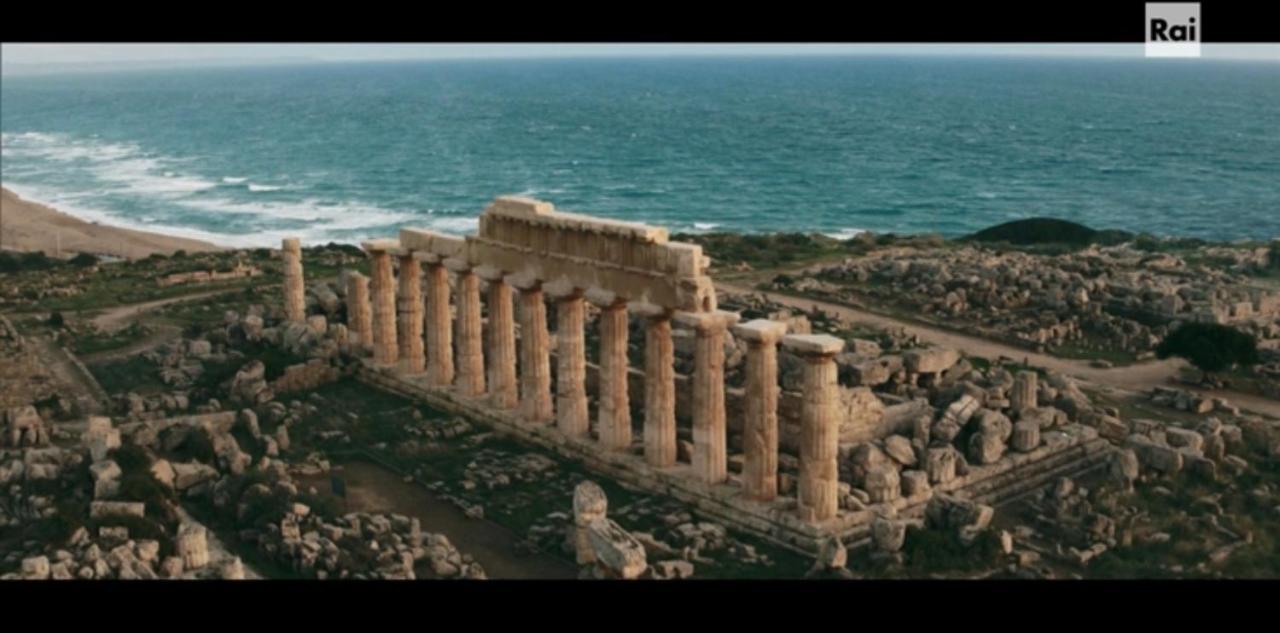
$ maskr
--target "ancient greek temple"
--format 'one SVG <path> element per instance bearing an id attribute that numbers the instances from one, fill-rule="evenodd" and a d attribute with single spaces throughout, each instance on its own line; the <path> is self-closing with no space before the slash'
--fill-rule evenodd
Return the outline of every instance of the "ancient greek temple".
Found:
<path id="1" fill-rule="evenodd" d="M 851 539 L 865 534 L 871 514 L 841 510 L 838 456 L 842 440 L 848 440 L 847 415 L 840 407 L 835 358 L 845 343 L 833 336 L 789 333 L 787 323 L 765 320 L 741 322 L 738 314 L 719 310 L 707 259 L 699 245 L 670 241 L 664 228 L 556 211 L 551 203 L 511 196 L 498 198 L 481 213 L 477 234 L 461 237 L 404 227 L 396 239 L 375 239 L 361 244 L 371 260 L 371 275 L 348 274 L 346 296 L 350 344 L 365 355 L 361 381 L 475 419 L 522 440 L 546 448 L 615 480 L 689 503 L 696 511 L 788 547 L 811 551 L 829 534 Z M 286 318 L 304 319 L 302 274 L 297 241 L 284 241 Z M 724 377 L 726 332 L 746 342 L 746 387 L 729 400 Z M 783 399 L 778 380 L 778 349 L 781 345 L 804 360 L 803 389 Z M 695 335 L 692 375 L 678 376 L 674 368 L 673 324 Z M 793 494 L 779 494 L 780 443 L 790 447 L 799 464 Z M 644 367 L 629 367 L 627 349 L 630 319 L 644 320 Z M 586 303 L 598 308 L 598 358 L 586 358 Z M 729 431 L 741 434 L 742 468 L 729 472 Z M 684 460 L 678 449 L 677 420 L 692 425 L 692 446 Z M 909 505 L 893 480 L 876 501 Z M 555 305 L 554 337 L 547 316 L 548 301 Z M 641 413 L 641 425 L 633 425 L 632 410 Z"/>

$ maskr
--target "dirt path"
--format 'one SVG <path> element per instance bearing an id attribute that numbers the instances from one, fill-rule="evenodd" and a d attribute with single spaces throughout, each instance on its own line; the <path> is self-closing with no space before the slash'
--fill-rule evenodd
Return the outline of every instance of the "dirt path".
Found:
<path id="1" fill-rule="evenodd" d="M 211 296 L 241 290 L 237 288 L 232 288 L 178 296 L 165 299 L 119 306 L 109 308 L 90 320 L 93 325 L 104 332 L 117 330 L 129 324 L 143 313 L 165 305 L 204 298 Z"/>
<path id="2" fill-rule="evenodd" d="M 80 360 L 87 364 L 100 363 L 129 357 L 152 349 L 160 345 L 181 337 L 182 330 L 176 326 L 159 324 L 153 324 L 154 331 L 145 338 L 120 348 L 87 354 L 79 355 Z"/>
<path id="3" fill-rule="evenodd" d="M 1148 391 L 1154 387 L 1168 384 L 1187 363 L 1179 359 L 1148 361 L 1122 367 L 1106 368 L 1093 367 L 1085 360 L 1062 358 L 940 328 L 905 321 L 840 304 L 770 292 L 765 292 L 731 284 L 717 283 L 717 288 L 734 293 L 760 294 L 777 303 L 805 311 L 815 308 L 879 328 L 899 327 L 927 342 L 961 350 L 971 355 L 992 359 L 1004 356 L 1068 375 L 1102 386 L 1129 391 Z M 1225 398 L 1240 408 L 1280 418 L 1280 402 L 1262 397 L 1225 390 L 1208 390 L 1179 385 L 1184 388 L 1207 395 Z"/>
<path id="4" fill-rule="evenodd" d="M 69 353 L 64 351 L 55 341 L 41 337 L 31 337 L 32 344 L 40 359 L 61 385 L 68 389 L 69 393 L 62 394 L 77 402 L 85 415 L 99 415 L 105 410 L 104 394 L 93 378 L 74 363 Z"/>
<path id="5" fill-rule="evenodd" d="M 460 552 L 469 554 L 480 563 L 489 578 L 518 579 L 573 579 L 577 577 L 577 568 L 567 562 L 546 554 L 520 555 L 515 551 L 516 535 L 491 521 L 467 518 L 460 509 L 437 498 L 429 491 L 415 484 L 405 482 L 396 474 L 375 464 L 357 461 L 343 464 L 341 473 L 346 489 L 345 510 L 352 511 L 400 513 L 420 520 L 423 532 L 443 533 Z M 331 495 L 329 475 L 297 478 L 300 485 L 314 487 L 323 495 Z"/>

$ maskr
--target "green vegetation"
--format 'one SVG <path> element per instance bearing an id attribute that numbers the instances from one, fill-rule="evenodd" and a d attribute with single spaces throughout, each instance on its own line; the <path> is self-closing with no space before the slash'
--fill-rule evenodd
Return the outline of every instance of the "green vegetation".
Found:
<path id="1" fill-rule="evenodd" d="M 1183 324 L 1164 339 L 1155 350 L 1159 358 L 1179 357 L 1187 360 L 1204 373 L 1206 379 L 1213 373 L 1222 371 L 1234 366 L 1249 366 L 1259 362 L 1256 337 L 1229 326 L 1211 323 L 1188 322 Z"/>
<path id="2" fill-rule="evenodd" d="M 1018 246 L 1051 244 L 1068 245 L 1081 247 L 1093 244 L 1110 245 L 1119 244 L 1132 239 L 1133 235 L 1125 231 L 1111 230 L 1096 230 L 1081 224 L 1065 220 L 1050 218 L 1031 218 L 1008 222 L 982 230 L 961 239 L 982 242 L 1001 242 Z"/>
<path id="3" fill-rule="evenodd" d="M 90 354 L 120 349 L 137 342 L 151 334 L 151 329 L 139 323 L 135 322 L 122 329 L 114 332 L 105 332 L 95 331 L 75 338 L 71 347 L 76 354 Z"/>
<path id="4" fill-rule="evenodd" d="M 0 272 L 7 273 L 13 273 L 29 271 L 42 271 L 51 269 L 61 266 L 64 262 L 58 259 L 49 257 L 40 252 L 21 253 L 4 251 L 0 253 Z"/>

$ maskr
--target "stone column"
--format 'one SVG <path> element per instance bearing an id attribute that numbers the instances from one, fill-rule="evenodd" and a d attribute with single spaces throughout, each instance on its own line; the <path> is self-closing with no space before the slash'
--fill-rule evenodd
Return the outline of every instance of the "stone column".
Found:
<path id="1" fill-rule="evenodd" d="M 396 324 L 395 283 L 390 255 L 387 249 L 393 247 L 394 240 L 375 240 L 364 244 L 365 249 L 371 256 L 371 277 L 370 288 L 372 296 L 372 334 L 374 357 L 374 363 L 381 365 L 390 365 L 396 363 L 398 359 Z"/>
<path id="2" fill-rule="evenodd" d="M 489 320 L 488 341 L 488 389 L 494 406 L 503 409 L 516 408 L 518 400 L 516 376 L 516 359 L 512 293 L 502 271 L 491 266 L 482 266 L 475 269 L 476 275 L 489 282 L 488 299 Z"/>
<path id="3" fill-rule="evenodd" d="M 475 397 L 485 392 L 485 384 L 480 291 L 480 280 L 465 260 L 451 258 L 444 260 L 444 266 L 457 274 L 457 303 L 456 387 L 462 395 Z"/>
<path id="4" fill-rule="evenodd" d="M 752 498 L 763 501 L 773 500 L 777 495 L 778 425 L 777 408 L 780 389 L 778 379 L 777 343 L 787 330 L 786 323 L 760 319 L 733 327 L 734 334 L 747 342 L 744 424 L 744 451 L 743 482 L 746 493 Z"/>
<path id="5" fill-rule="evenodd" d="M 553 418 L 553 404 L 550 388 L 550 378 L 549 333 L 547 328 L 546 313 L 541 281 L 529 274 L 507 275 L 506 282 L 520 291 L 519 300 L 520 338 L 519 397 L 521 414 L 527 421 L 539 423 L 550 422 Z"/>
<path id="6" fill-rule="evenodd" d="M 1021 371 L 1016 376 L 1009 397 L 1011 411 L 1035 408 L 1038 406 L 1037 398 L 1038 376 L 1035 371 Z"/>
<path id="7" fill-rule="evenodd" d="M 372 338 L 372 310 L 369 297 L 369 278 L 353 270 L 347 277 L 347 321 L 349 336 L 349 342 L 356 345 L 365 352 L 373 349 Z"/>
<path id="8" fill-rule="evenodd" d="M 680 313 L 675 318 L 682 324 L 694 328 L 696 334 L 693 385 L 693 470 L 702 481 L 713 484 L 725 482 L 727 478 L 727 435 L 724 393 L 724 335 L 727 328 L 738 320 L 738 314 L 721 311 L 694 313 Z"/>
<path id="9" fill-rule="evenodd" d="M 801 519 L 812 522 L 822 521 L 835 517 L 838 507 L 838 468 L 837 459 L 839 436 L 837 367 L 833 359 L 844 347 L 843 340 L 827 335 L 787 335 L 781 341 L 784 346 L 805 360 L 801 419 L 800 470 L 798 485 L 798 508 Z"/>
<path id="10" fill-rule="evenodd" d="M 625 300 L 610 291 L 599 288 L 591 288 L 586 294 L 587 300 L 601 309 L 599 337 L 600 369 L 597 434 L 601 446 L 607 450 L 628 450 L 632 440 L 628 386 L 628 324 Z"/>
<path id="11" fill-rule="evenodd" d="M 644 452 L 647 464 L 661 468 L 674 465 L 677 460 L 674 354 L 671 330 L 671 319 L 672 311 L 661 306 L 644 303 L 631 303 L 632 310 L 646 319 L 645 346 L 645 402 L 644 425 Z"/>
<path id="12" fill-rule="evenodd" d="M 305 322 L 306 318 L 305 299 L 305 291 L 300 242 L 299 238 L 285 238 L 282 242 L 283 280 L 283 301 L 286 320 L 290 322 Z"/>
<path id="13" fill-rule="evenodd" d="M 589 429 L 588 401 L 585 384 L 586 371 L 584 329 L 585 311 L 583 293 L 566 280 L 543 285 L 548 297 L 557 302 L 557 370 L 555 406 L 557 425 L 562 432 L 571 437 L 587 436 Z"/>
<path id="14" fill-rule="evenodd" d="M 423 345 L 423 305 L 421 289 L 421 266 L 412 252 L 404 251 L 399 254 L 400 267 L 399 276 L 399 291 L 397 299 L 398 326 L 397 335 L 399 354 L 403 370 L 409 374 L 421 374 L 425 369 L 425 361 Z"/>
<path id="15" fill-rule="evenodd" d="M 447 271 L 441 262 L 442 258 L 433 253 L 423 253 L 418 256 L 425 265 L 427 293 L 426 307 L 427 367 L 429 382 L 434 385 L 447 386 L 453 384 L 455 372 L 453 360 L 452 319 L 450 304 L 450 291 Z"/>

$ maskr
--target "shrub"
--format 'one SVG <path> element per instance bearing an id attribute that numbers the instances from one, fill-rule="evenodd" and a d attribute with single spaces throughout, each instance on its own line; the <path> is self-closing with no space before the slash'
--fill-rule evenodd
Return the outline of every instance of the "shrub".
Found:
<path id="1" fill-rule="evenodd" d="M 50 327 L 57 328 L 65 328 L 65 320 L 61 312 L 57 311 L 53 311 L 45 323 Z"/>
<path id="2" fill-rule="evenodd" d="M 80 253 L 69 260 L 69 263 L 74 266 L 84 268 L 90 267 L 96 265 L 100 262 L 99 258 L 91 254 L 85 253 Z"/>
<path id="3" fill-rule="evenodd" d="M 1174 356 L 1188 360 L 1207 376 L 1212 373 L 1222 371 L 1236 365 L 1245 366 L 1256 364 L 1259 360 L 1256 337 L 1229 326 L 1212 323 L 1189 322 L 1183 324 L 1167 336 L 1156 349 L 1157 356 L 1162 359 Z"/>

